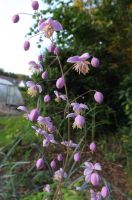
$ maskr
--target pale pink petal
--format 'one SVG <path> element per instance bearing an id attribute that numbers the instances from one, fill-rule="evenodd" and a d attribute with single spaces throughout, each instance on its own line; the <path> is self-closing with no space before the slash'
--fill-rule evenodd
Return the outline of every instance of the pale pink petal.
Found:
<path id="1" fill-rule="evenodd" d="M 52 26 L 54 30 L 55 31 L 59 31 L 63 29 L 61 24 L 56 20 L 53 20 L 52 22 Z"/>
<path id="2" fill-rule="evenodd" d="M 90 59 L 90 55 L 87 53 L 82 54 L 79 58 L 82 60 L 80 61 L 84 61 L 88 59 L 89 57 Z"/>
<path id="3" fill-rule="evenodd" d="M 35 86 L 35 83 L 32 81 L 27 81 L 26 83 L 27 87 L 30 87 Z"/>
<path id="4" fill-rule="evenodd" d="M 74 113 L 70 113 L 65 117 L 68 118 L 75 118 L 77 115 Z"/>
<path id="5" fill-rule="evenodd" d="M 80 60 L 79 56 L 74 56 L 69 58 L 68 57 L 67 62 L 72 63 L 80 62 Z"/>
<path id="6" fill-rule="evenodd" d="M 25 112 L 29 112 L 27 108 L 28 107 L 23 106 L 19 106 L 17 109 Z"/>
<path id="7" fill-rule="evenodd" d="M 102 168 L 100 164 L 101 163 L 97 163 L 94 165 L 94 169 L 97 170 L 102 170 Z"/>

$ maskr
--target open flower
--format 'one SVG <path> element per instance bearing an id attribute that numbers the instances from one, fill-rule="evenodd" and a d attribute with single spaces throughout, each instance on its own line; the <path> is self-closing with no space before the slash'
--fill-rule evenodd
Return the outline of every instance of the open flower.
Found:
<path id="1" fill-rule="evenodd" d="M 67 178 L 67 173 L 65 172 L 64 171 L 61 167 L 59 170 L 55 172 L 54 179 L 60 182 L 62 182 L 60 181 L 64 178 Z"/>
<path id="2" fill-rule="evenodd" d="M 75 143 L 72 142 L 72 140 L 68 141 L 65 141 L 61 142 L 61 144 L 67 147 L 78 147 L 79 145 Z"/>
<path id="3" fill-rule="evenodd" d="M 45 37 L 49 38 L 53 35 L 54 31 L 58 31 L 62 30 L 62 25 L 56 20 L 54 20 L 50 18 L 49 18 L 43 22 L 39 25 L 39 30 L 44 32 Z"/>
<path id="4" fill-rule="evenodd" d="M 34 108 L 36 109 L 32 109 L 30 112 L 25 106 L 20 106 L 16 109 L 22 110 L 21 111 L 25 112 L 24 117 L 29 120 L 33 122 L 36 122 L 39 115 L 39 113 L 38 109 Z"/>
<path id="5" fill-rule="evenodd" d="M 98 163 L 92 164 L 94 163 L 88 162 L 84 162 L 85 167 L 86 167 L 84 171 L 85 180 L 87 183 L 90 182 L 94 185 L 96 185 L 94 186 L 98 185 L 100 178 L 101 177 L 97 174 L 97 170 L 98 171 L 102 170 L 101 165 Z"/>
<path id="6" fill-rule="evenodd" d="M 82 129 L 85 123 L 85 118 L 81 115 L 79 115 L 75 113 L 70 113 L 65 117 L 68 118 L 74 118 L 73 128 L 77 128 Z"/>
<path id="7" fill-rule="evenodd" d="M 42 92 L 42 89 L 40 85 L 33 83 L 35 82 L 29 81 L 27 82 L 26 83 L 26 84 L 28 88 L 28 93 L 31 97 L 35 97 L 37 94 Z"/>
<path id="8" fill-rule="evenodd" d="M 87 61 L 86 60 L 91 57 L 90 56 L 88 53 L 85 53 L 80 56 L 75 56 L 68 58 L 67 62 L 72 63 L 74 63 L 74 65 L 73 69 L 75 69 L 75 71 L 79 72 L 79 75 L 81 73 L 85 75 L 89 72 L 89 69 L 88 64 L 91 64 Z"/>
<path id="9" fill-rule="evenodd" d="M 102 198 L 101 197 L 101 193 L 99 192 L 95 192 L 95 191 L 91 189 L 90 192 L 91 196 L 90 194 L 90 199 L 93 200 L 101 200 Z"/>
<path id="10" fill-rule="evenodd" d="M 77 114 L 81 114 L 82 110 L 88 109 L 87 105 L 80 103 L 71 103 L 71 107 L 72 106 L 75 113 Z"/>
<path id="11" fill-rule="evenodd" d="M 60 92 L 56 91 L 54 91 L 54 93 L 56 96 L 55 100 L 56 102 L 60 102 L 61 100 L 61 99 L 65 101 L 67 100 L 67 96 L 66 95 L 62 95 Z"/>
<path id="12" fill-rule="evenodd" d="M 35 61 L 31 61 L 28 63 L 30 67 L 29 66 L 29 70 L 30 70 L 34 73 L 40 73 L 43 69 L 41 64 L 37 64 Z"/>

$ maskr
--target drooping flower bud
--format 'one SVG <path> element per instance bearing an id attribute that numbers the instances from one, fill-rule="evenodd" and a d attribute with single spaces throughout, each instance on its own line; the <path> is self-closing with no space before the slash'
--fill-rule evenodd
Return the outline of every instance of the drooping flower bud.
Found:
<path id="1" fill-rule="evenodd" d="M 51 100 L 51 97 L 49 95 L 45 95 L 44 98 L 44 102 L 47 103 Z"/>
<path id="2" fill-rule="evenodd" d="M 30 42 L 29 41 L 25 41 L 23 47 L 25 51 L 29 50 L 30 46 Z"/>
<path id="3" fill-rule="evenodd" d="M 89 148 L 92 152 L 93 153 L 96 149 L 96 144 L 93 142 L 92 142 L 89 147 Z"/>
<path id="4" fill-rule="evenodd" d="M 97 173 L 92 173 L 90 180 L 91 180 L 92 185 L 97 186 L 99 185 L 100 177 Z"/>
<path id="5" fill-rule="evenodd" d="M 96 68 L 99 66 L 99 59 L 95 57 L 93 57 L 91 61 L 91 65 Z"/>
<path id="6" fill-rule="evenodd" d="M 18 14 L 17 14 L 13 16 L 12 19 L 13 23 L 17 23 L 19 20 L 20 19 Z"/>
<path id="7" fill-rule="evenodd" d="M 33 111 L 32 109 L 28 115 L 28 119 L 33 122 L 37 121 L 37 119 L 39 116 L 39 111 L 37 109 L 33 109 Z"/>
<path id="8" fill-rule="evenodd" d="M 78 153 L 75 153 L 74 156 L 74 160 L 75 162 L 79 162 L 81 158 L 79 151 Z"/>
<path id="9" fill-rule="evenodd" d="M 51 161 L 50 165 L 52 169 L 55 169 L 56 167 L 56 163 L 54 159 L 53 161 Z"/>
<path id="10" fill-rule="evenodd" d="M 48 77 L 48 72 L 46 71 L 44 72 L 43 72 L 41 76 L 42 78 L 43 79 L 47 79 Z"/>
<path id="11" fill-rule="evenodd" d="M 41 158 L 37 160 L 36 163 L 36 168 L 39 169 L 43 169 L 44 167 L 44 160 Z"/>
<path id="12" fill-rule="evenodd" d="M 65 84 L 65 82 L 64 77 L 59 77 L 61 78 L 57 79 L 56 83 L 56 87 L 59 89 L 63 88 Z"/>
<path id="13" fill-rule="evenodd" d="M 39 5 L 38 1 L 32 1 L 32 4 L 31 5 L 33 10 L 38 10 L 39 6 Z"/>
<path id="14" fill-rule="evenodd" d="M 76 127 L 82 129 L 85 123 L 85 118 L 83 116 L 79 115 L 78 114 L 75 118 L 75 120 L 73 126 L 74 127 Z"/>
<path id="15" fill-rule="evenodd" d="M 64 159 L 62 154 L 58 154 L 57 157 L 58 162 L 59 161 L 63 161 L 63 159 Z"/>
<path id="16" fill-rule="evenodd" d="M 109 195 L 109 190 L 107 186 L 103 186 L 101 190 L 101 194 L 103 198 L 107 198 Z"/>
<path id="17" fill-rule="evenodd" d="M 54 53 L 56 55 L 58 55 L 60 52 L 60 48 L 56 47 L 55 46 Z"/>
<path id="18" fill-rule="evenodd" d="M 41 62 L 43 61 L 43 55 L 41 53 L 38 57 L 38 61 Z"/>
<path id="19" fill-rule="evenodd" d="M 101 92 L 97 91 L 96 91 L 94 95 L 94 98 L 97 103 L 101 104 L 103 102 L 104 98 L 103 94 Z"/>
<path id="20" fill-rule="evenodd" d="M 56 47 L 55 44 L 51 44 L 48 48 L 49 49 L 47 49 L 49 53 L 53 53 Z"/>

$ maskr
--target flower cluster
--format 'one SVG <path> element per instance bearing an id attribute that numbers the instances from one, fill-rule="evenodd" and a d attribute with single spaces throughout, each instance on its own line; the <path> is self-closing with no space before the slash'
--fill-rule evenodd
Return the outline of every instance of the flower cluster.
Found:
<path id="1" fill-rule="evenodd" d="M 96 188 L 100 186 L 102 179 L 99 173 L 102 169 L 101 165 L 97 161 L 95 164 L 88 159 L 85 163 L 81 156 L 83 152 L 82 144 L 85 144 L 86 135 L 81 139 L 79 143 L 72 140 L 72 132 L 69 127 L 70 127 L 70 120 L 65 120 L 65 119 L 69 118 L 73 118 L 73 128 L 82 129 L 82 131 L 86 123 L 85 114 L 90 108 L 85 103 L 79 103 L 69 98 L 67 88 L 65 76 L 61 62 L 58 55 L 60 51 L 56 44 L 54 33 L 63 30 L 61 23 L 51 18 L 45 19 L 39 19 L 40 15 L 38 15 L 39 22 L 38 23 L 38 29 L 41 35 L 47 38 L 51 41 L 51 45 L 48 47 L 48 51 L 54 54 L 59 63 L 61 75 L 59 73 L 55 86 L 58 90 L 52 91 L 52 94 L 45 94 L 45 90 L 43 90 L 43 85 L 46 79 L 50 79 L 48 68 L 43 72 L 43 63 L 44 59 L 42 53 L 38 57 L 38 63 L 34 61 L 29 61 L 29 69 L 33 74 L 35 73 L 42 81 L 35 83 L 35 81 L 27 81 L 28 93 L 31 97 L 35 97 L 38 95 L 43 95 L 44 93 L 43 100 L 44 106 L 50 105 L 53 94 L 55 97 L 55 101 L 61 104 L 62 100 L 65 105 L 64 113 L 64 121 L 66 121 L 68 129 L 66 137 L 62 137 L 62 135 L 57 128 L 54 124 L 54 118 L 47 116 L 41 116 L 41 109 L 38 107 L 31 110 L 24 106 L 19 106 L 18 109 L 24 112 L 26 119 L 32 122 L 32 127 L 35 131 L 36 135 L 40 136 L 42 139 L 42 148 L 49 148 L 54 145 L 57 148 L 58 152 L 53 159 L 51 155 L 51 157 L 48 166 L 43 154 L 39 157 L 35 163 L 37 170 L 44 170 L 47 166 L 52 172 L 52 179 L 55 183 L 57 182 L 61 183 L 66 181 L 69 185 L 73 182 L 71 176 L 77 171 L 74 169 L 77 165 L 84 178 L 84 182 L 87 186 L 87 190 L 91 196 L 91 200 L 98 200 L 102 198 L 107 198 L 109 195 L 109 190 L 107 185 L 103 186 L 99 192 Z M 99 59 L 93 56 L 86 52 L 79 56 L 74 56 L 67 59 L 67 63 L 74 63 L 73 68 L 76 71 L 85 75 L 89 72 L 90 66 L 97 68 L 100 63 Z M 103 103 L 104 98 L 103 94 L 99 91 L 91 90 L 92 93 L 94 91 L 93 99 L 99 104 Z M 31 6 L 35 13 L 38 13 L 39 5 L 38 1 L 32 1 Z M 95 142 L 92 142 L 87 149 L 93 154 L 94 154 L 96 150 L 96 146 Z M 23 47 L 25 51 L 29 50 L 30 46 L 29 40 L 26 40 Z M 15 24 L 20 20 L 19 14 L 13 16 L 12 20 Z M 46 184 L 43 191 L 50 193 L 51 189 L 49 184 Z M 58 193 L 54 195 L 56 195 L 60 192 L 59 187 L 64 184 L 56 184 L 56 190 Z M 69 111 L 71 107 L 73 111 L 70 113 Z M 61 89 L 63 89 L 63 93 L 61 93 Z"/>

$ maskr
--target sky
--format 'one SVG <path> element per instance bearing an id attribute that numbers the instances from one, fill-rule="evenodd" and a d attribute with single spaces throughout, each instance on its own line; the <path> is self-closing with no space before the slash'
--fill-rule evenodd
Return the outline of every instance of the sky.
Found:
<path id="1" fill-rule="evenodd" d="M 30 40 L 31 46 L 28 52 L 23 50 L 23 42 L 29 38 L 25 38 L 26 33 L 28 33 L 29 29 L 29 28 L 33 23 L 32 17 L 28 15 L 20 15 L 20 21 L 16 24 L 12 22 L 12 16 L 15 14 L 22 12 L 33 14 L 33 11 L 31 5 L 31 0 L 0 0 L 0 53 L 0 68 L 3 68 L 5 72 L 10 72 L 30 75 L 28 63 L 29 61 L 33 60 L 37 61 L 37 57 L 41 52 L 41 50 L 37 49 L 35 44 L 38 38 L 37 37 Z M 49 45 L 49 43 L 45 38 L 44 42 L 43 47 L 45 47 Z M 41 7 L 41 9 L 45 8 L 41 1 L 42 0 L 38 0 L 39 3 Z"/>

